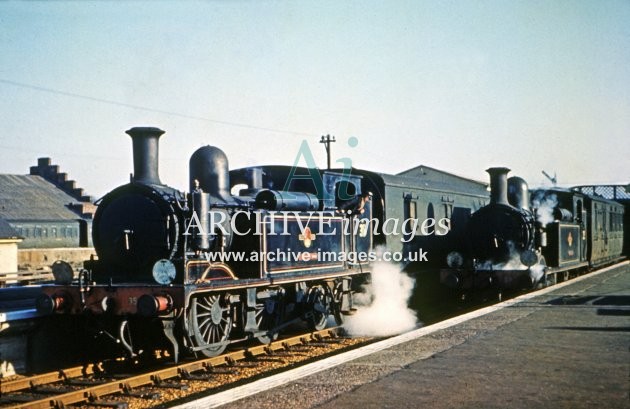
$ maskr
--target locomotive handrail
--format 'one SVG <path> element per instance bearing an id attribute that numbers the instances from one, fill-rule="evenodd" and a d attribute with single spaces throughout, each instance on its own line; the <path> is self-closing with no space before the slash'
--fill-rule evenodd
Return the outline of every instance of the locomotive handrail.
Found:
<path id="1" fill-rule="evenodd" d="M 231 278 L 235 280 L 238 279 L 235 274 L 228 265 L 221 263 L 211 263 L 204 271 L 201 276 L 198 280 L 203 281 L 207 280 L 206 279 L 207 275 L 211 269 L 219 269 L 224 271 L 228 273 L 231 277 Z"/>

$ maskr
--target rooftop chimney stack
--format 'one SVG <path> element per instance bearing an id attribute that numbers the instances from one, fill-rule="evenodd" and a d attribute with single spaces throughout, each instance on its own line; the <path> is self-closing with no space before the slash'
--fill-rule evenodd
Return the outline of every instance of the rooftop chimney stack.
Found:
<path id="1" fill-rule="evenodd" d="M 159 162 L 159 138 L 165 131 L 155 127 L 134 127 L 125 132 L 131 136 L 133 145 L 133 152 L 134 170 L 133 181 L 146 184 L 151 184 L 160 185 L 162 184 L 159 178 L 158 166 Z"/>

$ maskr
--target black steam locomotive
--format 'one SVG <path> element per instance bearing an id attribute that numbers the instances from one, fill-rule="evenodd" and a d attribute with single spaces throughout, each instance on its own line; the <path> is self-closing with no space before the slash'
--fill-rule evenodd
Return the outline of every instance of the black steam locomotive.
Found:
<path id="1" fill-rule="evenodd" d="M 622 204 L 599 197 L 591 196 L 572 190 L 558 188 L 534 191 L 530 202 L 530 192 L 526 182 L 518 177 L 507 178 L 508 168 L 490 168 L 491 188 L 490 204 L 473 213 L 467 227 L 467 239 L 464 245 L 448 254 L 447 259 L 448 268 L 442 269 L 440 273 L 441 282 L 451 288 L 462 290 L 493 288 L 500 291 L 504 289 L 521 289 L 548 285 L 567 279 L 572 275 L 620 259 L 623 253 L 623 222 L 624 208 Z"/>
<path id="2" fill-rule="evenodd" d="M 55 285 L 44 286 L 44 295 L 37 300 L 38 311 L 58 315 L 80 315 L 98 323 L 99 332 L 114 340 L 133 356 L 158 344 L 153 337 L 157 332 L 178 358 L 181 348 L 208 356 L 219 354 L 232 342 L 254 338 L 266 344 L 291 322 L 304 320 L 314 329 L 324 328 L 330 315 L 339 322 L 353 311 L 352 293 L 369 278 L 370 261 L 342 256 L 348 253 L 371 250 L 372 238 L 369 222 L 360 229 L 348 228 L 371 216 L 371 203 L 361 191 L 360 176 L 323 171 L 324 188 L 318 195 L 303 192 L 262 189 L 257 172 L 251 172 L 252 187 L 232 196 L 227 156 L 219 148 L 208 146 L 199 149 L 190 157 L 190 193 L 186 194 L 163 184 L 158 177 L 158 139 L 164 132 L 158 128 L 140 127 L 127 130 L 133 141 L 134 172 L 130 182 L 115 189 L 101 199 L 93 223 L 93 242 L 98 257 L 86 262 L 77 282 L 66 264 L 59 262 L 54 265 Z"/>

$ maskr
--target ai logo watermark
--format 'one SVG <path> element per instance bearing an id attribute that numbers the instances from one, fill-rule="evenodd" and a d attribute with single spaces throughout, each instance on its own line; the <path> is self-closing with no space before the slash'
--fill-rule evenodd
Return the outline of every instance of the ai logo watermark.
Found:
<path id="1" fill-rule="evenodd" d="M 291 186 L 295 184 L 295 181 L 306 180 L 310 180 L 313 184 L 317 197 L 323 199 L 324 190 L 322 176 L 317 166 L 312 152 L 307 140 L 303 140 L 299 149 L 293 165 L 282 189 L 284 191 L 292 191 Z M 352 160 L 347 157 L 336 159 L 336 163 L 339 163 L 343 174 L 349 175 L 352 167 Z M 345 188 L 339 192 L 339 200 L 348 200 L 353 198 L 347 190 L 347 184 Z M 355 148 L 359 142 L 358 138 L 353 136 L 348 138 L 347 143 L 351 148 Z M 300 170 L 306 170 L 307 173 L 299 173 Z M 327 144 L 327 152 L 329 155 L 329 148 Z M 335 141 L 328 139 L 328 143 Z M 303 168 L 299 165 L 303 163 Z"/>

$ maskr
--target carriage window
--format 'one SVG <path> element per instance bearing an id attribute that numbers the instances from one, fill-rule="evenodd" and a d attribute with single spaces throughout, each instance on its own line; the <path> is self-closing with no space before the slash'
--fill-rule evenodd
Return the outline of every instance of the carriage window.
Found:
<path id="1" fill-rule="evenodd" d="M 614 231 L 614 221 L 613 223 L 614 217 L 615 215 L 613 213 L 609 213 L 609 231 Z"/>

